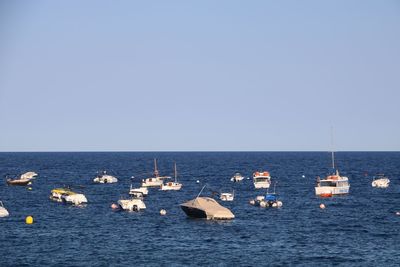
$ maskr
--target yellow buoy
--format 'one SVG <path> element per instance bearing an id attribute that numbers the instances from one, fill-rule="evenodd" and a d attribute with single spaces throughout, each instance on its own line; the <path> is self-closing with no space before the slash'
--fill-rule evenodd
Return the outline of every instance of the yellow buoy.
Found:
<path id="1" fill-rule="evenodd" d="M 33 224 L 34 221 L 32 216 L 27 216 L 25 222 L 26 220 L 26 224 Z"/>
<path id="2" fill-rule="evenodd" d="M 28 190 L 32 190 L 32 187 L 28 187 Z"/>

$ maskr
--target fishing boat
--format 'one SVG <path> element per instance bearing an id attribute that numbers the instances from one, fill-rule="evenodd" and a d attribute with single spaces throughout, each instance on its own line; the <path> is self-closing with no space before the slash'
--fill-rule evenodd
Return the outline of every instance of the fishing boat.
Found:
<path id="1" fill-rule="evenodd" d="M 180 190 L 182 188 L 182 184 L 177 181 L 177 172 L 176 163 L 174 163 L 174 177 L 175 179 L 172 183 L 171 181 L 164 184 L 164 182 L 161 186 L 160 190 L 166 191 L 169 190 Z"/>
<path id="2" fill-rule="evenodd" d="M 389 178 L 385 177 L 385 175 L 383 174 L 378 174 L 374 179 L 372 183 L 372 187 L 382 188 L 386 188 L 388 187 L 390 182 Z"/>
<path id="3" fill-rule="evenodd" d="M 253 180 L 254 186 L 256 189 L 263 188 L 268 188 L 270 187 L 271 179 L 269 172 L 265 171 L 263 172 L 257 172 L 253 173 Z"/>
<path id="4" fill-rule="evenodd" d="M 235 196 L 234 190 L 231 192 L 221 192 L 220 195 L 220 200 L 225 201 L 232 201 L 234 200 L 234 196 Z"/>
<path id="5" fill-rule="evenodd" d="M 121 209 L 127 211 L 140 211 L 146 209 L 146 206 L 143 200 L 143 193 L 139 191 L 135 191 L 137 192 L 130 191 L 131 198 L 129 199 L 121 199 L 118 201 L 118 205 L 120 208 Z"/>
<path id="6" fill-rule="evenodd" d="M 207 197 L 200 197 L 201 193 L 205 187 L 204 185 L 200 192 L 195 199 L 186 202 L 180 205 L 182 209 L 188 217 L 196 218 L 200 218 L 210 220 L 229 220 L 235 218 L 234 214 L 227 208 L 222 206 L 215 200 L 211 198 Z"/>
<path id="7" fill-rule="evenodd" d="M 162 182 L 166 179 L 172 178 L 169 176 L 160 176 L 157 167 L 157 161 L 158 160 L 154 159 L 154 177 L 148 178 L 142 180 L 142 187 L 159 187 L 164 183 Z"/>
<path id="8" fill-rule="evenodd" d="M 144 195 L 142 196 L 147 196 L 148 194 L 148 188 L 146 187 L 133 188 L 131 183 L 129 194 L 133 194 L 132 195 L 136 193 L 136 192 L 140 192 Z"/>
<path id="9" fill-rule="evenodd" d="M 105 171 L 103 171 L 97 175 L 93 180 L 93 182 L 98 183 L 114 183 L 118 182 L 118 179 L 115 177 L 111 175 L 107 174 L 107 172 Z"/>
<path id="10" fill-rule="evenodd" d="M 1 200 L 0 203 L 0 217 L 5 217 L 9 216 L 9 212 L 8 211 L 4 206 Z"/>
<path id="11" fill-rule="evenodd" d="M 245 178 L 238 172 L 236 173 L 231 177 L 231 181 L 234 182 L 239 182 L 243 180 Z"/>
<path id="12" fill-rule="evenodd" d="M 317 184 L 315 188 L 315 192 L 317 196 L 324 197 L 329 197 L 337 195 L 344 195 L 349 193 L 350 184 L 349 183 L 348 177 L 341 176 L 339 173 L 338 169 L 335 168 L 335 160 L 334 153 L 332 150 L 331 154 L 332 160 L 332 172 L 324 179 L 317 178 Z"/>
<path id="13" fill-rule="evenodd" d="M 56 188 L 52 190 L 51 191 L 50 199 L 54 201 L 72 204 L 77 205 L 83 204 L 88 202 L 86 196 L 83 194 L 74 192 L 68 187 L 64 187 L 66 188 Z"/>

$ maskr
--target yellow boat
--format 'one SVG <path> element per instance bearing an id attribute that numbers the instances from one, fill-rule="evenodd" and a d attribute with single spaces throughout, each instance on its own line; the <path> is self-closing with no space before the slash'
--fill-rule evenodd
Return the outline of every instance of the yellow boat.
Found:
<path id="1" fill-rule="evenodd" d="M 69 203 L 77 205 L 88 202 L 87 199 L 84 194 L 82 194 L 74 192 L 69 188 L 56 188 L 52 190 L 51 191 L 50 199 L 59 202 Z"/>

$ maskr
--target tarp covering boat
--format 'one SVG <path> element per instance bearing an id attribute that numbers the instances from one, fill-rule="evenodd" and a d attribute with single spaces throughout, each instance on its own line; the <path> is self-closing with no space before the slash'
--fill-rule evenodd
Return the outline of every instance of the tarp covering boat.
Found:
<path id="1" fill-rule="evenodd" d="M 234 219 L 234 215 L 229 209 L 222 206 L 216 201 L 214 199 L 206 197 L 198 197 L 194 199 L 189 201 L 182 204 L 181 205 L 182 210 L 190 217 L 201 218 L 205 218 L 211 220 L 225 220 Z"/>

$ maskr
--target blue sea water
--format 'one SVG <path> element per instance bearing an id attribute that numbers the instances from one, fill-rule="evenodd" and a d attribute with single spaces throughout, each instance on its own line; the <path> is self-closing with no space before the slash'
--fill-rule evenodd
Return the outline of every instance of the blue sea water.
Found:
<path id="1" fill-rule="evenodd" d="M 314 195 L 315 176 L 324 176 L 329 170 L 331 154 L 320 152 L 252 152 L 113 153 L 0 153 L 0 175 L 16 175 L 25 171 L 36 171 L 40 176 L 34 181 L 31 192 L 25 187 L 12 187 L 0 182 L 0 198 L 11 214 L 8 218 L 0 218 L 0 266 L 132 266 L 136 265 L 157 266 L 325 266 L 335 265 L 352 266 L 398 266 L 400 262 L 400 240 L 399 229 L 400 217 L 394 214 L 400 209 L 399 198 L 400 152 L 342 152 L 336 154 L 338 168 L 342 174 L 349 177 L 351 185 L 349 196 L 320 199 Z M 128 192 L 130 184 L 139 185 L 141 178 L 145 178 L 153 171 L 153 157 L 158 159 L 160 174 L 173 174 L 173 161 L 177 162 L 179 179 L 184 185 L 182 191 L 164 192 L 152 188 L 146 200 L 147 210 L 139 213 L 117 212 L 111 210 L 110 205 Z M 232 210 L 236 217 L 233 221 L 220 222 L 188 219 L 178 205 L 194 198 L 205 183 L 209 185 L 202 195 L 210 195 L 210 190 L 235 190 L 236 196 L 235 201 L 222 203 Z M 277 209 L 263 209 L 249 205 L 249 200 L 264 191 L 254 189 L 251 180 L 245 180 L 241 183 L 231 183 L 230 178 L 237 170 L 249 178 L 255 170 L 269 170 L 274 181 L 278 181 L 276 188 L 284 207 Z M 49 196 L 51 189 L 65 184 L 73 186 L 87 196 L 89 202 L 86 207 L 74 207 L 50 201 Z M 93 184 L 92 180 L 98 171 L 104 169 L 111 171 L 121 180 L 115 184 Z M 371 188 L 371 175 L 384 171 L 392 181 L 388 189 Z M 32 215 L 35 221 L 34 225 L 25 225 L 26 215 Z M 167 210 L 167 216 L 160 216 L 158 211 L 163 208 Z M 325 210 L 319 208 L 320 203 L 327 205 Z"/>

